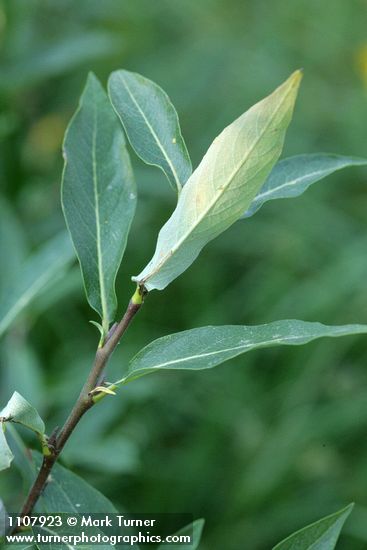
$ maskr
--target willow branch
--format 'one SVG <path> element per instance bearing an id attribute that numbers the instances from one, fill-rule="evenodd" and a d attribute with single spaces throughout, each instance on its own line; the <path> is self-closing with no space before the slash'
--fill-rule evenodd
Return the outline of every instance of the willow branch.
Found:
<path id="1" fill-rule="evenodd" d="M 98 348 L 92 368 L 76 402 L 69 416 L 60 431 L 49 444 L 49 455 L 44 457 L 40 470 L 37 476 L 20 513 L 21 517 L 29 515 L 32 511 L 43 491 L 47 483 L 50 473 L 62 450 L 76 427 L 83 416 L 95 403 L 93 396 L 93 392 L 98 385 L 102 377 L 107 364 L 111 356 L 134 317 L 141 307 L 143 303 L 145 292 L 144 288 L 138 288 L 136 292 L 129 302 L 127 309 L 123 317 L 119 323 L 114 325 L 108 334 L 105 341 L 102 346 Z"/>

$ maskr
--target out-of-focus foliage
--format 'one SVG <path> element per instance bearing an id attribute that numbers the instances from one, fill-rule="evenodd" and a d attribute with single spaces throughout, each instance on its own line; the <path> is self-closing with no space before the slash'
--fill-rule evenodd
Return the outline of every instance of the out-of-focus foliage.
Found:
<path id="1" fill-rule="evenodd" d="M 145 75 L 164 87 L 175 105 L 194 166 L 221 129 L 300 66 L 306 74 L 283 156 L 321 151 L 365 157 L 367 108 L 367 5 L 365 0 L 334 0 L 332 4 L 313 0 L 257 0 L 118 1 L 114 0 L 9 0 L 0 2 L 0 187 L 11 230 L 1 229 L 1 278 L 16 272 L 25 258 L 64 228 L 59 199 L 62 136 L 90 69 L 105 83 L 109 72 L 122 67 Z M 136 381 L 91 411 L 65 449 L 64 463 L 97 487 L 121 510 L 190 512 L 207 520 L 202 545 L 204 550 L 248 548 L 266 550 L 289 533 L 355 500 L 356 506 L 340 540 L 339 549 L 362 550 L 367 542 L 366 340 L 361 336 L 335 341 L 321 341 L 302 348 L 258 351 L 236 359 L 223 368 L 201 373 L 166 373 Z M 367 178 L 365 169 L 357 168 L 332 175 L 297 199 L 267 203 L 253 218 L 241 221 L 205 249 L 198 261 L 163 293 L 152 294 L 114 356 L 110 379 L 118 378 L 128 359 L 147 342 L 168 333 L 208 324 L 258 324 L 289 317 L 335 324 L 366 322 Z M 16 389 L 40 411 L 48 426 L 60 425 L 79 391 L 99 339 L 84 297 L 77 266 L 44 290 L 1 341 L 0 403 L 5 404 Z M 133 292 L 130 276 L 151 258 L 158 229 L 174 209 L 175 198 L 161 173 L 134 159 L 139 195 L 137 213 L 117 284 L 120 308 Z M 24 495 L 15 468 L 0 476 L 0 493 L 9 510 L 17 509 Z"/>

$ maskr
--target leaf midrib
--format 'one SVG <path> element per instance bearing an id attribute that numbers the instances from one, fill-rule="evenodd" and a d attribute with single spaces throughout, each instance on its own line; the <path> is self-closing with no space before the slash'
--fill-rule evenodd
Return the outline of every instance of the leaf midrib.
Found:
<path id="1" fill-rule="evenodd" d="M 140 282 L 145 283 L 158 272 L 168 259 L 174 255 L 180 247 L 182 243 L 186 240 L 216 204 L 231 183 L 233 179 L 242 167 L 247 161 L 249 157 L 267 130 L 292 89 L 293 87 L 293 83 L 274 111 L 268 122 L 265 126 L 263 131 L 257 138 L 245 157 L 233 171 L 228 179 L 227 183 L 223 186 L 221 186 L 217 193 L 207 207 L 197 219 L 195 223 L 177 242 L 161 260 L 156 267 L 147 277 L 143 278 Z"/>
<path id="2" fill-rule="evenodd" d="M 345 162 L 334 168 L 317 170 L 298 177 L 292 179 L 287 182 L 266 191 L 257 195 L 254 200 L 258 201 L 259 200 L 276 192 L 287 187 L 291 187 L 295 185 L 304 179 L 312 178 L 321 175 L 325 174 L 324 178 L 331 174 L 349 166 L 362 166 L 367 164 L 367 161 L 360 160 L 356 160 L 352 162 Z"/>
<path id="3" fill-rule="evenodd" d="M 329 170 L 316 170 L 318 171 L 311 172 L 299 177 L 294 178 L 285 183 L 278 186 L 270 189 L 265 192 L 258 194 L 255 198 L 256 201 L 272 194 L 278 191 L 287 187 L 291 187 L 295 185 L 304 179 L 316 177 L 326 172 L 329 172 Z M 336 169 L 332 169 L 332 172 L 336 171 L 342 167 Z"/>
<path id="4" fill-rule="evenodd" d="M 340 328 L 340 331 L 336 330 L 330 333 L 312 334 L 307 336 L 297 335 L 289 335 L 282 337 L 278 337 L 271 339 L 267 338 L 255 343 L 244 343 L 240 345 L 218 350 L 207 352 L 172 360 L 154 365 L 154 366 L 131 369 L 123 380 L 129 379 L 129 375 L 147 370 L 153 370 L 165 368 L 170 365 L 178 364 L 194 360 L 230 352 L 234 351 L 255 349 L 263 347 L 268 344 L 272 345 L 285 344 L 290 342 L 299 340 L 301 344 L 303 343 L 307 343 L 320 338 L 331 338 L 348 335 L 362 334 L 367 332 L 366 328 L 362 325 L 346 325 L 342 327 L 335 327 L 323 325 L 323 328 L 333 329 L 334 328 Z M 135 359 L 139 359 L 137 355 Z"/>
<path id="5" fill-rule="evenodd" d="M 101 237 L 99 203 L 98 183 L 97 166 L 96 153 L 97 131 L 97 108 L 96 101 L 94 101 L 93 108 L 93 122 L 92 145 L 92 156 L 93 178 L 93 186 L 95 205 L 96 236 L 99 282 L 101 296 L 102 318 L 102 325 L 105 331 L 108 330 L 109 319 L 106 294 L 103 270 L 103 261 Z"/>
<path id="6" fill-rule="evenodd" d="M 146 369 L 157 369 L 164 368 L 169 365 L 179 364 L 180 363 L 211 356 L 239 350 L 243 350 L 261 346 L 268 343 L 275 344 L 300 339 L 300 336 L 289 336 L 284 338 L 278 338 L 270 340 L 268 339 L 255 343 L 242 344 L 238 346 L 235 346 L 210 352 L 202 353 L 169 361 L 155 365 L 151 367 L 144 367 L 140 370 Z M 131 372 L 137 372 L 132 370 Z"/>

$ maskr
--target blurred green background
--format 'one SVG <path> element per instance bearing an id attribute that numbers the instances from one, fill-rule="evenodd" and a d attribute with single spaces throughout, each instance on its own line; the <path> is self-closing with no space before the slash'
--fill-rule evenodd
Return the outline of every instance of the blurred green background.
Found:
<path id="1" fill-rule="evenodd" d="M 62 136 L 90 69 L 105 82 L 109 72 L 120 67 L 139 72 L 161 84 L 178 110 L 184 135 L 195 166 L 221 129 L 301 66 L 305 75 L 293 123 L 288 133 L 284 155 L 325 151 L 366 157 L 367 111 L 367 0 L 272 0 L 9 0 L 0 2 L 0 114 L 1 256 L 0 285 L 19 266 L 23 258 L 64 227 L 59 198 Z M 161 374 L 139 380 L 91 411 L 65 450 L 63 463 L 95 485 L 120 508 L 131 512 L 190 512 L 207 520 L 202 546 L 203 550 L 266 550 L 290 532 L 355 500 L 357 505 L 340 541 L 339 550 L 357 550 L 367 548 L 367 340 L 351 337 L 337 341 L 325 340 L 305 347 L 253 352 L 210 372 Z M 366 170 L 354 169 L 329 177 L 298 199 L 269 202 L 255 217 L 238 223 L 206 248 L 194 265 L 164 292 L 153 292 L 112 360 L 110 379 L 122 372 L 129 357 L 152 339 L 176 331 L 207 324 L 257 324 L 287 317 L 328 323 L 367 322 L 367 213 Z M 87 306 L 76 264 L 20 318 L 0 344 L 1 367 L 0 398 L 4 404 L 15 388 L 40 409 L 50 428 L 62 422 L 89 368 L 99 336 L 88 320 L 97 318 Z M 162 174 L 134 159 L 140 201 L 117 284 L 121 314 L 134 288 L 129 277 L 138 272 L 152 256 L 157 232 L 174 207 L 175 198 Z M 17 509 L 23 497 L 18 473 L 13 469 L 0 475 L 0 493 L 10 508 Z"/>

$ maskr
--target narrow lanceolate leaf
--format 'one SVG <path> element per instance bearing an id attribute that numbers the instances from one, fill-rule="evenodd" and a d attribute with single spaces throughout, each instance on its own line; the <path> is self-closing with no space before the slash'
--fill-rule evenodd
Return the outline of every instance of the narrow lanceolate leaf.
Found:
<path id="1" fill-rule="evenodd" d="M 295 320 L 282 320 L 263 325 L 255 326 L 240 326 L 236 325 L 220 326 L 211 326 L 193 329 L 170 335 L 157 339 L 145 347 L 134 357 L 130 363 L 127 376 L 116 384 L 126 382 L 150 373 L 164 369 L 202 370 L 214 367 L 230 359 L 255 349 L 285 345 L 301 345 L 322 337 L 337 337 L 355 334 L 367 333 L 367 325 L 327 326 L 319 323 L 307 322 Z"/>
<path id="2" fill-rule="evenodd" d="M 147 290 L 163 289 L 173 280 L 190 266 L 205 245 L 235 222 L 249 206 L 266 179 L 281 152 L 286 130 L 290 122 L 301 77 L 301 72 L 297 71 L 268 97 L 251 108 L 223 131 L 213 142 L 199 166 L 194 172 L 182 190 L 175 211 L 159 233 L 155 254 L 150 262 L 140 274 L 132 279 L 145 286 Z"/>
<path id="3" fill-rule="evenodd" d="M 99 513 L 112 514 L 117 512 L 112 503 L 100 492 L 74 473 L 57 463 L 53 469 L 52 477 L 37 505 L 36 512 L 65 513 L 81 514 L 86 513 Z M 37 466 L 41 466 L 42 460 L 39 454 L 35 453 L 34 459 Z"/>
<path id="4" fill-rule="evenodd" d="M 359 158 L 328 154 L 310 154 L 306 155 L 299 155 L 282 160 L 274 167 L 266 181 L 252 202 L 248 209 L 242 217 L 246 218 L 251 216 L 257 212 L 265 202 L 276 199 L 297 197 L 305 191 L 314 183 L 337 171 L 347 167 L 367 165 L 367 160 Z"/>
<path id="5" fill-rule="evenodd" d="M 4 423 L 0 421 L 0 471 L 9 468 L 14 457 L 7 443 L 4 431 L 5 431 L 5 427 Z"/>
<path id="6" fill-rule="evenodd" d="M 17 430 L 15 429 L 13 425 L 6 423 L 6 437 L 11 451 L 14 456 L 14 465 L 22 479 L 25 491 L 29 491 L 29 490 L 33 483 L 37 474 L 37 470 L 29 452 Z"/>
<path id="7" fill-rule="evenodd" d="M 34 407 L 17 392 L 14 393 L 5 407 L 0 413 L 0 418 L 5 422 L 11 422 L 20 424 L 42 436 L 45 432 L 45 426 L 43 421 Z"/>
<path id="8" fill-rule="evenodd" d="M 64 525 L 60 527 L 56 524 L 46 528 L 34 527 L 34 534 L 54 536 L 65 534 L 72 536 L 75 535 L 80 535 L 80 526 L 81 516 L 87 514 L 94 514 L 115 515 L 117 511 L 110 501 L 101 493 L 78 476 L 57 463 L 53 468 L 52 475 L 35 508 L 36 513 L 46 513 L 53 514 L 64 513 L 71 514 L 79 520 L 76 526 L 67 527 Z M 70 542 L 57 545 L 57 549 L 74 550 L 78 550 L 93 547 L 90 545 L 84 545 L 76 544 L 71 537 Z M 101 538 L 104 534 L 100 528 L 91 526 L 88 529 L 88 535 Z M 115 549 L 114 545 L 102 542 L 96 548 L 103 550 Z M 45 543 L 39 543 L 40 550 L 49 550 L 50 545 Z M 39 468 L 42 461 L 39 455 L 35 455 L 35 462 Z M 134 545 L 128 547 L 136 549 L 139 548 Z M 120 548 L 125 548 L 125 544 L 117 547 Z"/>
<path id="9" fill-rule="evenodd" d="M 181 133 L 178 117 L 174 107 L 166 93 L 155 83 L 138 74 L 123 70 L 119 70 L 112 73 L 109 80 L 109 92 L 111 101 L 124 127 L 132 147 L 140 158 L 148 164 L 157 166 L 163 170 L 173 188 L 179 192 L 191 174 L 192 168 L 189 155 Z"/>
<path id="10" fill-rule="evenodd" d="M 346 520 L 350 514 L 353 508 L 353 503 L 345 508 L 310 525 L 296 532 L 275 546 L 272 550 L 334 550 L 342 528 Z"/>
<path id="11" fill-rule="evenodd" d="M 175 536 L 184 537 L 188 537 L 189 541 L 186 542 L 187 538 L 180 538 L 181 543 L 179 545 L 180 550 L 197 550 L 199 546 L 205 521 L 203 519 L 199 519 L 186 526 L 175 533 Z M 172 544 L 163 544 L 159 546 L 157 550 L 177 550 L 177 542 Z"/>
<path id="12" fill-rule="evenodd" d="M 65 164 L 62 188 L 62 199 L 64 214 L 80 263 L 88 300 L 91 306 L 100 314 L 105 333 L 110 322 L 114 319 L 117 303 L 115 292 L 115 279 L 126 245 L 127 237 L 136 206 L 136 190 L 129 158 L 121 126 L 99 81 L 90 74 L 78 108 L 66 133 L 64 145 Z"/>
<path id="13" fill-rule="evenodd" d="M 21 265 L 13 280 L 8 282 L 2 289 L 0 297 L 0 338 L 20 314 L 39 296 L 46 287 L 50 288 L 54 282 L 58 281 L 58 277 L 70 266 L 75 256 L 69 237 L 65 231 L 49 241 L 27 259 Z"/>

